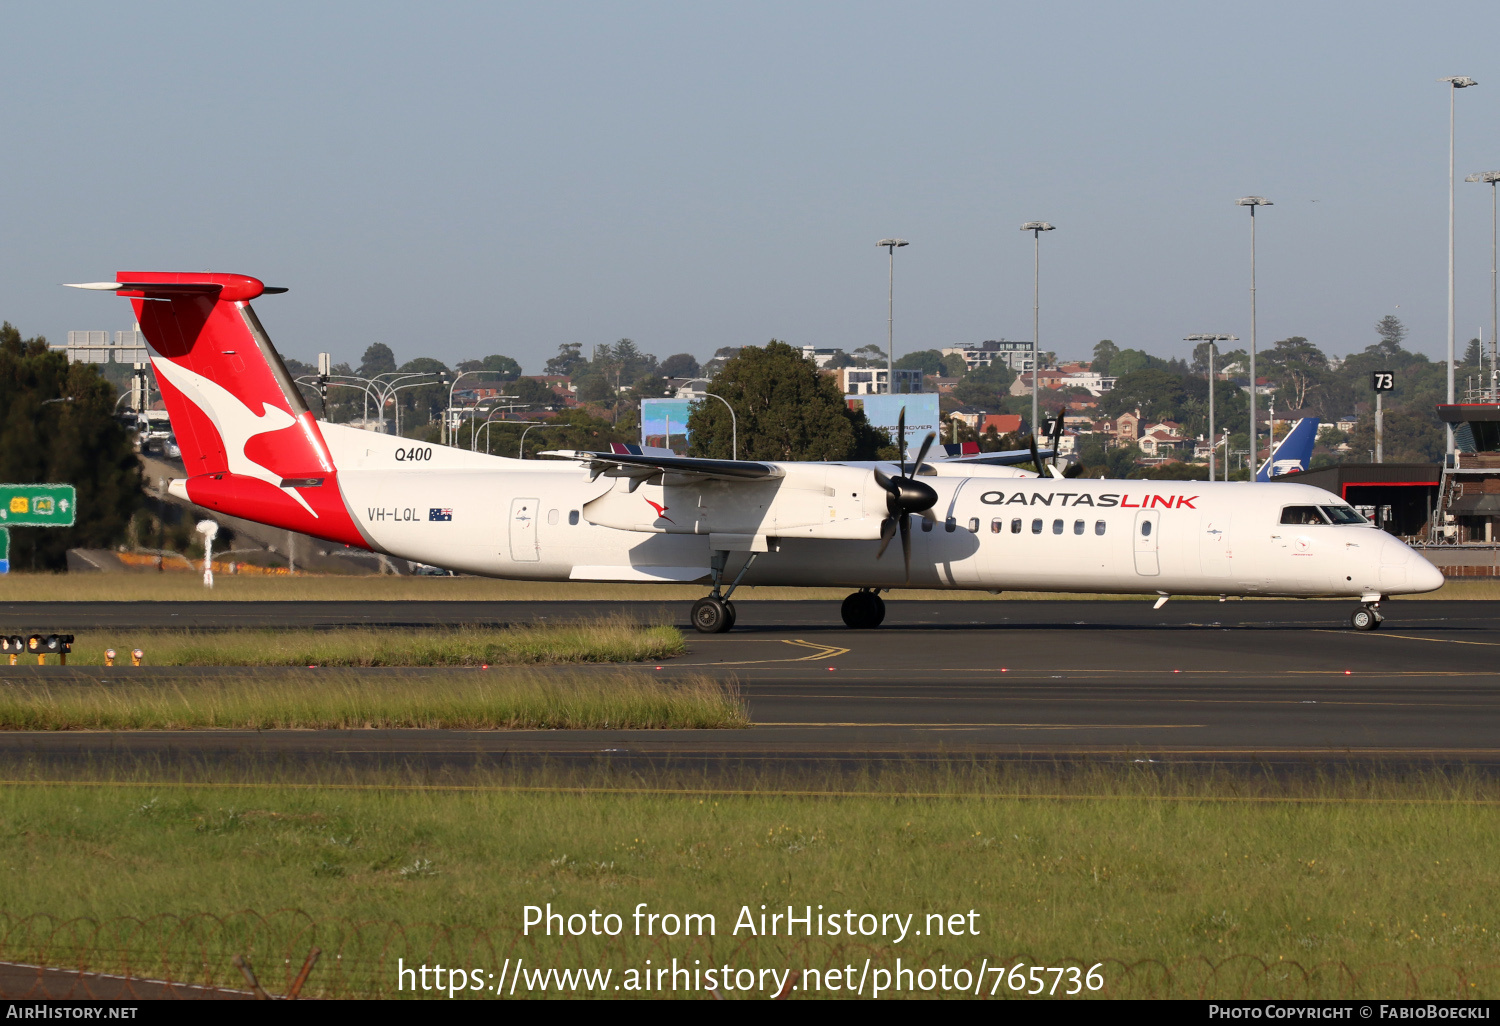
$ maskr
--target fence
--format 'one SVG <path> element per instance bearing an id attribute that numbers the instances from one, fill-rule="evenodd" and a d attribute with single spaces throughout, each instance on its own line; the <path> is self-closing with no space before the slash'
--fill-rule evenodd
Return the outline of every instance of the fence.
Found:
<path id="1" fill-rule="evenodd" d="M 408 968 L 425 964 L 497 972 L 521 959 L 538 969 L 613 969 L 615 983 L 626 969 L 680 963 L 798 970 L 825 970 L 866 963 L 893 971 L 897 956 L 919 982 L 921 970 L 963 966 L 972 974 L 981 970 L 970 955 L 903 951 L 892 946 L 832 942 L 822 938 L 737 938 L 545 938 L 513 930 L 375 921 L 316 920 L 295 909 L 262 914 L 250 912 L 94 920 L 0 914 L 0 986 L 0 998 L 252 998 L 252 977 L 268 997 L 371 998 L 440 996 L 436 992 L 397 987 L 397 958 Z M 1021 997 L 995 969 L 1018 965 L 1075 966 L 1084 974 L 1094 965 L 1105 984 L 1095 997 L 1232 999 L 1489 998 L 1500 994 L 1500 965 L 1382 964 L 1357 967 L 1342 961 L 1303 962 L 1238 955 L 1218 961 L 1195 957 L 1178 961 L 1049 958 L 1022 952 L 992 963 L 980 979 L 980 996 Z M 551 987 L 547 996 L 586 995 L 588 989 Z M 675 994 L 684 997 L 734 997 L 700 989 Z M 899 996 L 941 996 L 918 985 Z M 455 996 L 494 998 L 493 992 L 461 990 Z M 522 986 L 513 996 L 543 996 Z"/>

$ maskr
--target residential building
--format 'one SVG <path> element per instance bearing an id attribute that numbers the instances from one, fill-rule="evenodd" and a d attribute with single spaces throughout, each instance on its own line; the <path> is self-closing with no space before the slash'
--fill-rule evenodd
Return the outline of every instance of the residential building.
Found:
<path id="1" fill-rule="evenodd" d="M 980 434 L 993 430 L 1000 435 L 1018 432 L 1022 430 L 1024 423 L 1022 416 L 1017 414 L 1006 414 L 990 413 L 985 411 L 959 410 L 950 415 L 952 419 L 966 424 Z"/>
<path id="2" fill-rule="evenodd" d="M 803 345 L 801 350 L 805 358 L 813 360 L 818 368 L 824 368 L 841 350 L 837 348 L 822 348 L 809 345 Z"/>
<path id="3" fill-rule="evenodd" d="M 839 369 L 844 395 L 891 394 L 890 372 L 885 368 L 849 368 Z M 900 394 L 923 392 L 923 371 L 919 368 L 906 369 L 895 369 L 895 393 Z"/>
<path id="4" fill-rule="evenodd" d="M 956 346 L 939 349 L 944 356 L 963 356 L 969 370 L 989 366 L 996 362 L 1003 363 L 1017 373 L 1033 370 L 1032 343 L 1003 340 L 990 340 L 977 345 Z M 1042 365 L 1046 366 L 1047 353 L 1042 352 Z"/>

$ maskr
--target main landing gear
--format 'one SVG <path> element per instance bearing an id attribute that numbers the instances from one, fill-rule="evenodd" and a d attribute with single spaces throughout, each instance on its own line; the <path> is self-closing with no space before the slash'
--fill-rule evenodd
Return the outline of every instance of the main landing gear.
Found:
<path id="1" fill-rule="evenodd" d="M 885 604 L 876 590 L 862 589 L 846 597 L 841 606 L 841 616 L 846 625 L 853 629 L 872 629 L 878 627 L 883 622 L 886 613 Z"/>
<path id="2" fill-rule="evenodd" d="M 1352 613 L 1350 619 L 1351 625 L 1354 629 L 1364 631 L 1379 630 L 1384 618 L 1378 609 L 1378 603 L 1367 602 Z"/>
<path id="3" fill-rule="evenodd" d="M 727 632 L 735 625 L 736 612 L 730 598 L 759 553 L 751 552 L 728 589 L 721 594 L 722 579 L 729 555 L 728 551 L 716 550 L 711 553 L 710 570 L 713 587 L 710 595 L 693 603 L 690 620 L 697 631 L 709 634 Z"/>

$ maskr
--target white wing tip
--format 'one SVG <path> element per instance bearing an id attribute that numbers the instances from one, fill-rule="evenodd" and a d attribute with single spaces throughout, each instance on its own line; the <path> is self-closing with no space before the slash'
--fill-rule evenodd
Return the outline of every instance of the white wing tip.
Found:
<path id="1" fill-rule="evenodd" d="M 67 287 L 97 291 L 114 291 L 121 288 L 121 284 L 117 282 L 90 282 L 86 283 L 62 283 Z"/>

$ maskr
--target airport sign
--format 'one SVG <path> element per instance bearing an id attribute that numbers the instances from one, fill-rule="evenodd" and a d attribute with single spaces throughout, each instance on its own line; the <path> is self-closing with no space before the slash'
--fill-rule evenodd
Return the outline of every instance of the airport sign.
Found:
<path id="1" fill-rule="evenodd" d="M 74 486 L 69 484 L 2 484 L 0 488 L 0 526 L 57 527 L 69 527 L 75 525 L 76 495 Z"/>

